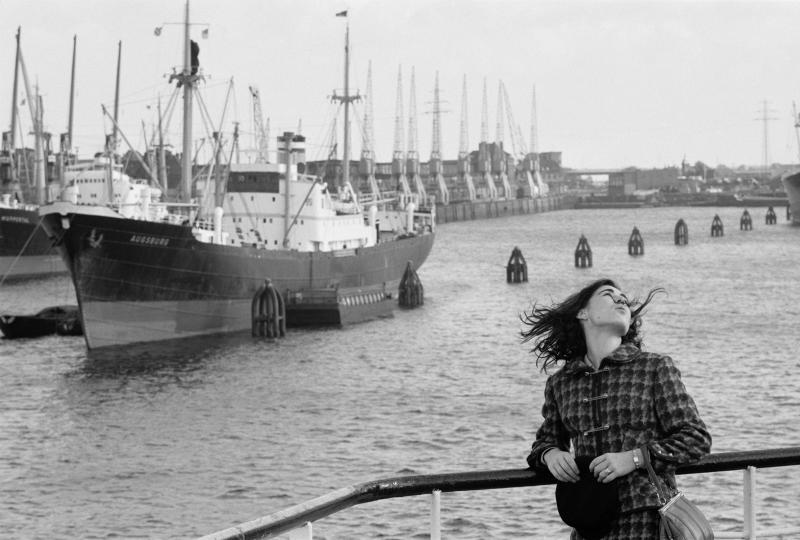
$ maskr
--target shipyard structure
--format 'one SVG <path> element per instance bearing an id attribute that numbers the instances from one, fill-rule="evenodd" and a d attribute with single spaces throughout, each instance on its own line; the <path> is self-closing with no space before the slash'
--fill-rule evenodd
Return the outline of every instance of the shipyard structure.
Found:
<path id="1" fill-rule="evenodd" d="M 531 127 L 531 146 L 527 145 L 515 121 L 506 89 L 501 80 L 498 87 L 497 120 L 494 140 L 489 137 L 487 87 L 484 79 L 480 142 L 476 148 L 470 147 L 468 130 L 466 76 L 463 81 L 459 149 L 457 159 L 445 159 L 441 152 L 441 114 L 438 73 L 434 84 L 432 143 L 428 159 L 421 158 L 418 146 L 416 101 L 414 71 L 411 72 L 408 117 L 404 115 L 402 69 L 398 73 L 397 96 L 392 157 L 391 161 L 377 161 L 374 153 L 371 66 L 368 71 L 366 96 L 355 96 L 363 102 L 361 154 L 358 159 L 350 157 L 348 140 L 344 140 L 342 157 L 337 155 L 338 144 L 334 130 L 326 146 L 331 149 L 327 159 L 306 162 L 306 172 L 319 177 L 330 186 L 340 187 L 346 183 L 364 199 L 380 200 L 386 193 L 395 193 L 421 201 L 424 206 L 436 206 L 437 222 L 444 222 L 537 212 L 561 208 L 561 197 L 558 190 L 552 190 L 549 181 L 560 184 L 561 168 L 561 152 L 538 153 L 536 146 L 536 110 L 535 87 L 533 92 Z M 342 99 L 334 95 L 333 100 Z"/>

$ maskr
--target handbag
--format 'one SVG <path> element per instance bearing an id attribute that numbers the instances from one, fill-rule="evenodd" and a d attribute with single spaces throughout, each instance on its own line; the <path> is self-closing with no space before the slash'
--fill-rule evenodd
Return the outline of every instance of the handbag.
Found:
<path id="1" fill-rule="evenodd" d="M 558 482 L 555 493 L 558 512 L 563 522 L 577 530 L 581 537 L 590 540 L 600 539 L 608 533 L 619 513 L 618 485 L 616 480 L 608 483 L 599 483 L 588 468 L 592 457 L 576 457 L 575 461 L 580 471 L 580 479 L 576 482 Z"/>
<path id="2" fill-rule="evenodd" d="M 714 534 L 709 522 L 700 509 L 685 497 L 681 491 L 670 498 L 668 489 L 657 476 L 650 462 L 649 452 L 646 448 L 642 450 L 643 460 L 648 472 L 651 484 L 656 488 L 661 506 L 658 510 L 661 518 L 659 533 L 660 540 L 714 540 Z"/>

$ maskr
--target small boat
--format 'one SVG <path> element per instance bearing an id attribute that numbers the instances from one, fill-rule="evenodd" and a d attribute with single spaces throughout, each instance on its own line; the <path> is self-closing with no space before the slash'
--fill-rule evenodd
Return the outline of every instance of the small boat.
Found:
<path id="1" fill-rule="evenodd" d="M 34 315 L 0 315 L 0 329 L 7 339 L 40 337 L 46 335 L 56 334 L 63 335 L 82 335 L 82 329 L 77 306 L 73 305 L 64 305 L 45 308 Z"/>

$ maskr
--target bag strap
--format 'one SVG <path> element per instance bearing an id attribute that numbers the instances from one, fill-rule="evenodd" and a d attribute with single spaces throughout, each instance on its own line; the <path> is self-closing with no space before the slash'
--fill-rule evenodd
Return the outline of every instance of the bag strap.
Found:
<path id="1" fill-rule="evenodd" d="M 651 484 L 655 487 L 660 501 L 662 505 L 667 503 L 670 498 L 665 485 L 662 489 L 662 483 L 656 474 L 652 466 L 648 446 L 641 447 L 641 451 L 644 463 L 647 470 Z"/>

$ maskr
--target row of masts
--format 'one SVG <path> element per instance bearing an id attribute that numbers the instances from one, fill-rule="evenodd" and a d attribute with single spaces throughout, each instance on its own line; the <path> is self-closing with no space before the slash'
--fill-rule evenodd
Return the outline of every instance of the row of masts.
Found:
<path id="1" fill-rule="evenodd" d="M 19 75 L 21 71 L 26 98 L 25 101 L 31 117 L 31 132 L 34 141 L 33 158 L 33 178 L 27 182 L 34 190 L 34 203 L 43 204 L 52 198 L 48 192 L 48 178 L 53 177 L 59 181 L 59 188 L 63 189 L 64 169 L 74 161 L 73 133 L 77 47 L 77 36 L 73 36 L 67 131 L 60 134 L 60 152 L 54 153 L 51 146 L 52 134 L 44 130 L 44 104 L 38 88 L 32 89 L 21 45 L 21 27 L 16 34 L 16 50 L 12 92 L 10 130 L 3 133 L 2 155 L 8 172 L 3 180 L 10 184 L 11 191 L 19 198 L 23 170 L 27 168 L 28 161 L 24 147 L 18 153 L 17 132 L 21 125 L 18 121 L 20 112 L 19 99 Z M 114 108 L 112 120 L 113 128 L 112 134 L 106 139 L 106 151 L 111 157 L 117 146 L 118 132 L 119 98 L 121 54 L 121 42 L 118 43 L 118 51 Z M 109 159 L 109 174 L 113 164 Z M 52 160 L 54 170 L 48 170 Z M 111 182 L 107 183 L 111 190 Z M 23 134 L 19 133 L 21 139 Z"/>
<path id="2" fill-rule="evenodd" d="M 515 121 L 506 89 L 501 80 L 498 89 L 497 125 L 494 148 L 500 148 L 500 153 L 489 148 L 487 86 L 484 78 L 480 153 L 474 181 L 469 156 L 466 79 L 464 75 L 458 161 L 459 177 L 467 187 L 470 200 L 476 197 L 475 181 L 483 183 L 489 191 L 489 198 L 499 198 L 494 178 L 498 179 L 505 197 L 510 197 L 510 187 L 507 180 L 505 152 L 503 148 L 506 120 L 509 124 L 513 156 L 521 162 L 533 194 L 541 184 L 536 144 L 536 104 L 534 87 L 530 153 Z M 156 184 L 166 186 L 162 117 L 169 117 L 179 88 L 183 93 L 183 144 L 179 201 L 189 202 L 192 195 L 192 105 L 200 75 L 193 63 L 192 49 L 197 46 L 190 40 L 189 5 L 187 0 L 185 11 L 183 68 L 169 79 L 179 82 L 163 116 L 159 101 L 158 156 L 149 162 L 157 165 L 157 178 L 152 175 L 146 165 L 141 164 Z M 366 96 L 350 93 L 349 66 L 349 24 L 345 36 L 344 94 L 331 98 L 344 106 L 344 136 L 341 183 L 350 183 L 350 106 L 357 101 L 364 100 L 363 132 L 359 176 L 365 179 L 370 191 L 377 195 L 378 187 L 375 177 L 375 162 L 371 63 L 368 71 Z M 398 72 L 398 89 L 392 171 L 398 189 L 405 194 L 415 193 L 427 199 L 426 187 L 420 176 L 420 166 L 417 140 L 415 75 L 412 68 L 408 136 L 407 143 L 404 135 L 402 68 Z M 9 137 L 4 137 L 4 148 L 6 155 L 14 156 L 17 112 L 17 72 L 22 69 L 35 138 L 35 178 L 37 204 L 46 201 L 45 149 L 50 137 L 43 130 L 41 98 L 31 92 L 20 46 L 20 31 L 17 35 L 17 52 L 12 103 L 12 123 Z M 434 90 L 432 149 L 428 169 L 439 194 L 439 200 L 446 203 L 448 199 L 441 152 L 441 104 L 437 71 Z M 61 138 L 61 168 L 73 154 L 72 133 L 77 38 L 74 38 L 70 92 L 68 130 Z M 114 158 L 120 134 L 118 127 L 121 51 L 120 41 L 118 55 L 113 116 L 104 111 L 113 124 L 112 134 L 106 139 L 106 151 L 110 163 Z M 264 160 L 267 152 L 269 123 L 265 130 L 263 123 L 258 126 L 262 142 L 259 154 Z M 254 118 L 262 122 L 258 89 L 250 88 L 254 103 Z M 12 181 L 19 181 L 18 168 L 12 163 Z M 215 135 L 216 155 L 220 144 L 218 131 Z"/>

